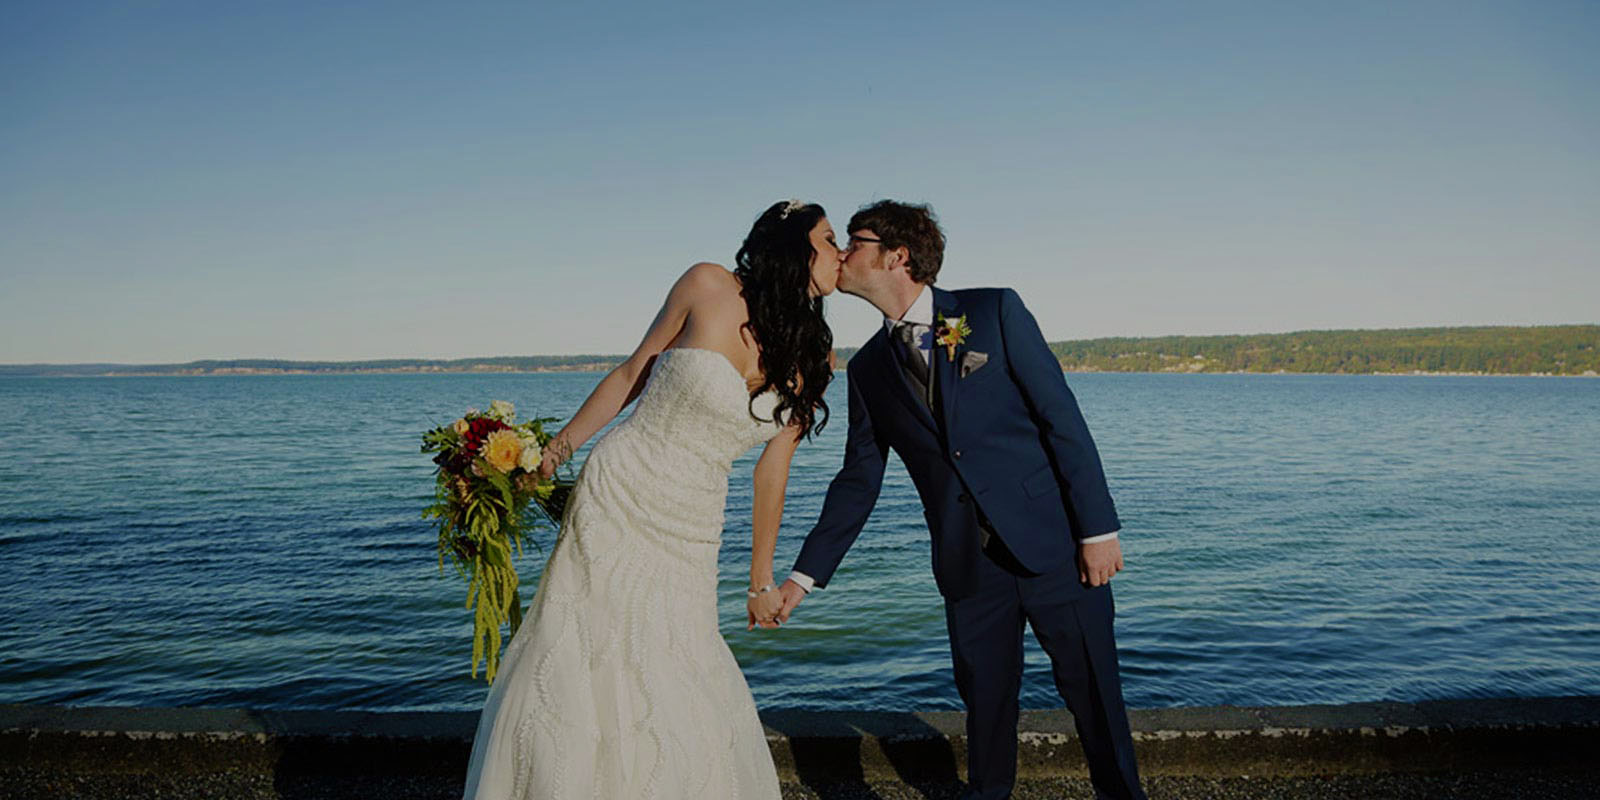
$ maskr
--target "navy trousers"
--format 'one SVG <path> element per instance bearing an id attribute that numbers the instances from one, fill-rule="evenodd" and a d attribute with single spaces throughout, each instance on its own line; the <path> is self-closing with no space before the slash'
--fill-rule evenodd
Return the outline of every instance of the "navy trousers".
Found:
<path id="1" fill-rule="evenodd" d="M 996 800 L 1009 797 L 1016 778 L 1019 692 L 1023 669 L 1023 623 L 1029 623 L 1051 661 L 1055 685 L 1074 718 L 1098 799 L 1146 800 L 1137 773 L 1131 735 L 1121 691 L 1113 627 L 1114 606 L 1110 585 L 1086 589 L 1079 582 L 1075 564 L 1047 574 L 1028 574 L 994 536 L 979 558 L 977 591 L 965 598 L 945 604 L 957 686 L 967 710 L 968 784 L 963 800 Z"/>

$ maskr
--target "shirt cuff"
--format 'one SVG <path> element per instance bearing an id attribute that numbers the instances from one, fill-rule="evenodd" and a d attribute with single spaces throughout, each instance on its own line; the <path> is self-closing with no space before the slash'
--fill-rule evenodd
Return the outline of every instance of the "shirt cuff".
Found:
<path id="1" fill-rule="evenodd" d="M 1084 538 L 1078 541 L 1081 544 L 1086 544 L 1114 540 L 1118 538 L 1119 530 L 1107 533 Z"/>
<path id="2" fill-rule="evenodd" d="M 795 571 L 790 574 L 788 579 L 794 582 L 802 588 L 805 592 L 809 594 L 815 586 L 815 582 L 813 578 L 801 572 Z"/>

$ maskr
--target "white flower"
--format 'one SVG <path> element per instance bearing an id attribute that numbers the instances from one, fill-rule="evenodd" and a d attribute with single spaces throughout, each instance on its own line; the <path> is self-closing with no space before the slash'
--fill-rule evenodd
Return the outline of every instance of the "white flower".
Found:
<path id="1" fill-rule="evenodd" d="M 505 423 L 510 424 L 514 421 L 514 407 L 512 403 L 500 400 L 495 400 L 491 402 L 487 416 Z"/>
<path id="2" fill-rule="evenodd" d="M 536 438 L 530 436 L 522 438 L 523 448 L 517 464 L 524 470 L 531 473 L 537 470 L 542 460 L 542 452 Z"/>

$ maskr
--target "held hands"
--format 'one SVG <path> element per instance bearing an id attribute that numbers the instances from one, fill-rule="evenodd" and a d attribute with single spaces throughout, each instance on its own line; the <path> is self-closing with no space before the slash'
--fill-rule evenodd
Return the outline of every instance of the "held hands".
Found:
<path id="1" fill-rule="evenodd" d="M 751 630 L 758 626 L 765 629 L 778 627 L 781 623 L 780 613 L 784 603 L 780 592 L 769 583 L 764 587 L 749 590 L 747 602 L 747 630 Z"/>
<path id="2" fill-rule="evenodd" d="M 1109 583 L 1114 575 L 1125 567 L 1118 538 L 1080 545 L 1079 549 L 1078 562 L 1080 582 L 1088 586 L 1096 587 Z"/>
<path id="3" fill-rule="evenodd" d="M 806 592 L 799 584 L 792 580 L 787 580 L 775 591 L 768 591 L 750 599 L 747 604 L 747 631 L 756 627 L 775 628 L 788 621 L 790 615 L 805 597 Z"/>

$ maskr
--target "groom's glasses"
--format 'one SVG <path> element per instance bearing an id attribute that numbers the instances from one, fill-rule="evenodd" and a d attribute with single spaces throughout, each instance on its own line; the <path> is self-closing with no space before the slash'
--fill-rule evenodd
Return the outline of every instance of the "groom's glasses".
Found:
<path id="1" fill-rule="evenodd" d="M 845 249 L 847 253 L 856 251 L 860 245 L 870 243 L 881 243 L 882 239 L 867 237 L 857 237 L 851 236 Z"/>

